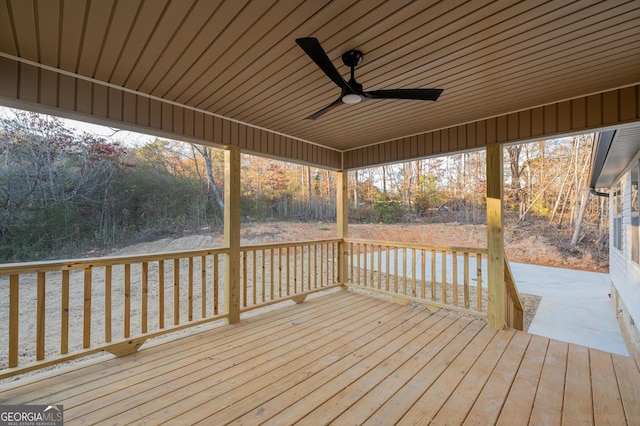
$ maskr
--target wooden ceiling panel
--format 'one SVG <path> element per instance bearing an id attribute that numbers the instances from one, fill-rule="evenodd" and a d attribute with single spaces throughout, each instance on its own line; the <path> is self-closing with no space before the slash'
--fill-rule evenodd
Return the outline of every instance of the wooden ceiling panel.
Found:
<path id="1" fill-rule="evenodd" d="M 210 23 L 215 12 L 220 6 L 220 1 L 197 1 L 187 17 L 188 25 L 181 25 L 175 34 L 160 53 L 157 60 L 153 66 L 148 68 L 147 73 L 144 77 L 144 81 L 135 89 L 147 93 L 165 93 L 170 88 L 158 86 L 163 78 L 176 63 L 180 61 L 188 46 L 197 45 L 197 39 L 203 32 L 206 27 L 207 23 Z"/>
<path id="2" fill-rule="evenodd" d="M 59 26 L 61 35 L 60 38 L 59 52 L 60 58 L 59 65 L 62 69 L 76 73 L 79 60 L 80 48 L 83 35 L 83 30 L 85 26 L 86 11 L 88 6 L 87 2 L 82 0 L 69 0 L 62 3 L 61 21 Z M 47 17 L 38 15 L 39 18 L 46 19 Z"/>
<path id="3" fill-rule="evenodd" d="M 104 47 L 98 60 L 94 76 L 98 80 L 111 82 L 111 78 L 123 49 L 132 32 L 132 28 L 140 11 L 141 3 L 142 0 L 130 0 L 117 2 L 111 19 L 109 28 L 104 40 Z"/>
<path id="4" fill-rule="evenodd" d="M 507 1 L 313 0 L 0 0 L 0 55 L 30 61 L 173 102 L 331 148 L 347 150 L 438 129 L 640 83 L 640 4 L 637 0 L 531 1 Z M 367 89 L 439 87 L 445 91 L 437 102 L 383 100 L 338 107 L 313 122 L 304 118 L 335 100 L 341 92 L 295 43 L 296 37 L 317 37 L 338 70 L 348 80 L 350 71 L 341 63 L 342 52 L 357 48 L 365 53 L 364 61 L 356 70 L 356 79 Z"/>
<path id="5" fill-rule="evenodd" d="M 186 76 L 190 69 L 197 66 L 204 70 L 204 66 L 200 65 L 204 61 L 209 61 L 217 56 L 221 52 L 215 52 L 212 48 L 213 42 L 219 37 L 221 33 L 236 17 L 247 4 L 249 0 L 238 0 L 236 1 L 226 1 L 222 3 L 215 13 L 206 23 L 195 39 L 186 46 L 177 46 L 176 49 L 182 49 L 179 59 L 174 63 L 157 87 L 152 90 L 153 94 L 170 99 L 176 99 L 169 94 L 177 91 L 181 91 L 193 83 Z M 244 25 L 236 24 L 239 27 L 244 29 Z"/>
<path id="6" fill-rule="evenodd" d="M 14 28 L 16 36 L 18 51 L 21 56 L 36 62 L 39 60 L 37 41 L 37 28 L 35 16 L 34 3 L 26 1 L 12 1 L 9 5 L 11 15 L 15 23 Z"/>
<path id="7" fill-rule="evenodd" d="M 154 31 L 132 70 L 130 75 L 124 85 L 133 89 L 138 90 L 142 82 L 151 71 L 159 65 L 159 61 L 162 54 L 165 50 L 178 30 L 185 27 L 185 20 L 192 10 L 195 0 L 182 0 L 182 1 L 169 3 L 165 11 L 157 24 L 157 30 Z"/>
<path id="8" fill-rule="evenodd" d="M 6 2 L 0 2 L 0 51 L 4 52 L 11 55 L 18 55 L 15 36 L 14 35 L 14 21 L 10 13 L 10 3 Z"/>
<path id="9" fill-rule="evenodd" d="M 88 10 L 79 63 L 77 73 L 84 75 L 91 76 L 95 75 L 95 70 L 99 56 L 102 51 L 107 30 L 111 21 L 114 5 L 108 2 L 97 2 L 93 1 Z"/>
<path id="10" fill-rule="evenodd" d="M 57 2 L 53 2 L 46 0 L 38 0 L 37 5 L 37 12 L 38 16 L 44 16 L 51 17 L 51 19 L 38 19 L 38 30 L 39 60 L 44 64 L 57 68 L 59 65 L 58 61 L 60 29 L 59 27 L 60 13 L 60 6 Z M 3 25 L 0 22 L 0 27 Z M 0 39 L 3 37 L 0 34 Z"/>
<path id="11" fill-rule="evenodd" d="M 219 59 L 226 51 L 232 47 L 238 36 L 254 25 L 259 18 L 266 12 L 273 3 L 274 0 L 266 0 L 258 2 L 254 7 L 249 7 L 241 8 L 233 18 L 225 21 L 219 17 L 216 19 L 217 25 L 222 26 L 222 30 L 199 59 L 190 66 L 187 71 L 165 96 L 176 101 L 186 103 L 199 90 L 202 79 L 211 79 L 214 74 L 209 75 L 208 71 Z M 236 53 L 240 55 L 243 53 L 239 51 Z"/>
<path id="12" fill-rule="evenodd" d="M 143 2 L 134 22 L 129 35 L 126 40 L 119 53 L 113 73 L 110 78 L 109 82 L 116 85 L 123 86 L 130 76 L 148 44 L 150 39 L 156 31 L 164 31 L 159 27 L 159 23 L 166 12 L 170 0 L 155 0 Z"/>

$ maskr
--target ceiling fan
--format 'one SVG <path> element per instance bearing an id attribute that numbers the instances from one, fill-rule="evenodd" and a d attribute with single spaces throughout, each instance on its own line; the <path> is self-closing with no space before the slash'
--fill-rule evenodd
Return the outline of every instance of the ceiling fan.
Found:
<path id="1" fill-rule="evenodd" d="M 329 58 L 317 39 L 312 37 L 295 39 L 297 43 L 316 64 L 342 91 L 338 99 L 311 115 L 306 119 L 315 120 L 333 108 L 344 103 L 353 104 L 368 100 L 379 99 L 402 99 L 436 101 L 444 89 L 394 89 L 367 91 L 363 91 L 362 85 L 355 80 L 354 70 L 362 61 L 364 54 L 358 50 L 350 50 L 342 55 L 342 60 L 345 65 L 351 68 L 350 80 L 346 82 Z"/>

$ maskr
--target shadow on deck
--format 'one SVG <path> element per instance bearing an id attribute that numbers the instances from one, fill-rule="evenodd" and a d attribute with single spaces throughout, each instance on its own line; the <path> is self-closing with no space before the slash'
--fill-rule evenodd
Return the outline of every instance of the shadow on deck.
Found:
<path id="1" fill-rule="evenodd" d="M 300 423 L 313 424 L 430 424 L 559 424 L 563 422 L 586 424 L 640 424 L 640 368 L 637 360 L 513 330 L 493 331 L 482 320 L 446 311 L 434 313 L 414 304 L 404 306 L 352 291 L 339 291 L 245 319 L 239 323 L 223 326 L 167 341 L 147 343 L 138 353 L 123 357 L 90 362 L 1 385 L 0 404 L 64 404 L 65 425 L 102 423 L 115 424 L 195 424 L 259 423 L 284 424 Z"/>

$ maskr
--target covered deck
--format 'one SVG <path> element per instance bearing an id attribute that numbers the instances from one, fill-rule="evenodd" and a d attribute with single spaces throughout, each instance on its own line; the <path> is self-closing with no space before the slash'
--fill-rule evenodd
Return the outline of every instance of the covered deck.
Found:
<path id="1" fill-rule="evenodd" d="M 48 404 L 53 398 L 65 408 L 65 424 L 229 424 L 294 424 L 464 424 L 638 424 L 640 420 L 640 368 L 637 360 L 512 330 L 493 330 L 482 319 L 442 310 L 434 313 L 417 304 L 401 305 L 360 292 L 338 290 L 235 322 L 166 341 L 151 342 L 133 355 L 95 360 L 1 386 L 1 404 Z"/>
<path id="2" fill-rule="evenodd" d="M 11 306 L 2 318 L 6 365 L 0 379 L 105 350 L 115 355 L 0 385 L 0 404 L 54 403 L 64 405 L 66 424 L 312 423 L 361 423 L 510 424 L 640 424 L 640 373 L 638 361 L 515 331 L 522 326 L 522 307 L 503 247 L 503 146 L 630 125 L 640 121 L 639 43 L 640 5 L 636 2 L 525 2 L 295 1 L 26 2 L 9 0 L 0 4 L 0 104 L 225 149 L 224 246 L 205 251 L 0 266 L 0 287 Z M 348 172 L 377 165 L 486 149 L 487 248 L 435 247 L 348 239 Z M 241 152 L 336 170 L 336 240 L 252 247 L 240 245 Z M 357 47 L 368 56 L 357 74 L 368 90 L 438 87 L 445 90 L 439 102 L 418 103 L 401 99 L 349 105 L 334 100 L 335 111 L 319 120 L 305 118 L 336 98 L 336 86 L 294 42 L 300 36 L 320 39 L 329 61 L 338 67 L 340 55 Z M 166 341 L 144 341 L 169 332 L 217 321 L 229 324 Z M 248 317 L 248 312 L 279 303 L 288 298 L 298 304 Z M 25 308 L 20 298 L 29 292 L 38 294 L 35 305 Z M 44 321 L 51 306 L 60 313 L 54 324 Z M 22 360 L 26 343 L 32 345 L 33 360 Z M 486 274 L 469 266 L 487 259 Z M 46 328 L 58 327 L 55 340 L 46 338 Z M 22 337 L 30 326 L 36 337 L 27 343 Z M 436 276 L 437 258 L 446 273 Z M 303 300 L 332 288 L 334 293 Z M 406 273 L 427 264 L 420 275 Z"/>

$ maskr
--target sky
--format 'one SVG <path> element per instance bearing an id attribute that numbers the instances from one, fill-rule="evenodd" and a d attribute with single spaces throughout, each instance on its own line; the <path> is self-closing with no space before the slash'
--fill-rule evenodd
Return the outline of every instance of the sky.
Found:
<path id="1" fill-rule="evenodd" d="M 121 142 L 125 145 L 135 146 L 139 146 L 152 141 L 157 138 L 154 136 L 124 130 L 120 130 L 116 128 L 103 126 L 65 118 L 58 117 L 64 122 L 66 127 L 75 129 L 80 133 L 85 132 L 101 136 L 107 139 Z M 0 117 L 10 117 L 12 109 L 6 107 L 0 106 Z"/>

